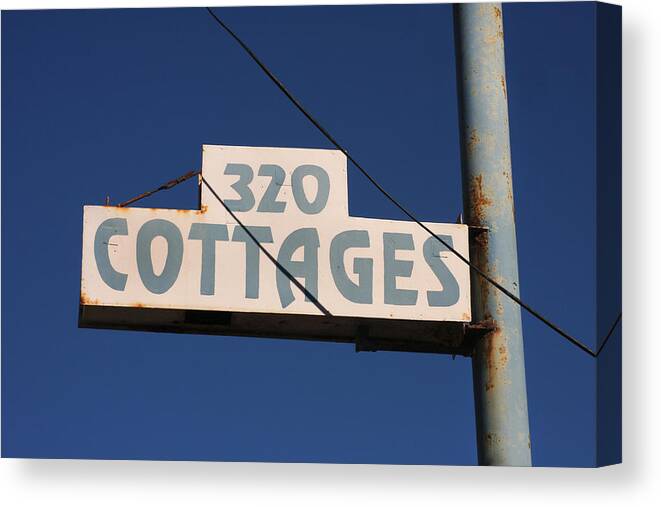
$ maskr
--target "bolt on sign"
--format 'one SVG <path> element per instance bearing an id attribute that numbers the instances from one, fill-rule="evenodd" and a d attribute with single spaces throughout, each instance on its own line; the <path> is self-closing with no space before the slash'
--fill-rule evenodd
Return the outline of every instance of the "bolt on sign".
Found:
<path id="1" fill-rule="evenodd" d="M 204 145 L 202 176 L 216 195 L 200 180 L 200 210 L 186 210 L 84 206 L 80 327 L 94 327 L 314 339 L 355 343 L 366 349 L 462 352 L 463 324 L 471 321 L 469 268 L 446 247 L 413 222 L 354 217 L 348 213 L 347 158 L 339 150 L 240 147 Z M 425 224 L 460 253 L 468 258 L 468 227 L 460 224 Z M 218 198 L 234 213 L 233 218 Z"/>

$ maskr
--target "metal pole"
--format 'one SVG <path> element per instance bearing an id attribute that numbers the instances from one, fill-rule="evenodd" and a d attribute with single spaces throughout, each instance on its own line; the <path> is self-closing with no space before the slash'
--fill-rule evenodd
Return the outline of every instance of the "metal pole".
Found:
<path id="1" fill-rule="evenodd" d="M 511 167 L 502 13 L 500 3 L 455 4 L 453 10 L 458 91 L 464 212 L 468 224 L 485 227 L 488 231 L 475 237 L 471 246 L 471 256 L 485 272 L 518 295 L 519 285 Z M 477 436 L 478 460 L 480 465 L 531 466 L 531 457 L 520 306 L 514 303 L 473 271 L 471 279 L 474 322 L 493 318 L 496 328 L 476 343 L 472 359 Z"/>

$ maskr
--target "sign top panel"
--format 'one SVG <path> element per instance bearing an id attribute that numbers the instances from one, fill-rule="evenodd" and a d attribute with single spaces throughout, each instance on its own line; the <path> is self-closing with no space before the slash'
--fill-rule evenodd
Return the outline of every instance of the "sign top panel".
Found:
<path id="1" fill-rule="evenodd" d="M 348 217 L 347 158 L 340 150 L 295 148 L 247 147 L 216 145 L 203 145 L 202 175 L 223 201 L 228 204 L 241 221 L 254 219 L 261 223 L 281 219 L 284 215 L 288 219 L 300 219 L 306 222 L 312 222 L 327 214 L 335 219 Z M 233 221 L 223 207 L 204 184 L 201 193 L 201 208 L 212 215 L 220 214 Z"/>

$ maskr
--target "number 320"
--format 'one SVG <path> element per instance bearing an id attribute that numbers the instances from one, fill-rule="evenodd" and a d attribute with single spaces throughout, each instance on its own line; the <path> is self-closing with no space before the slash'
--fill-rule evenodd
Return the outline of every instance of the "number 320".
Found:
<path id="1" fill-rule="evenodd" d="M 328 175 L 324 169 L 316 165 L 305 164 L 299 166 L 292 172 L 291 179 L 292 193 L 297 206 L 303 213 L 312 215 L 320 213 L 326 206 L 330 190 L 330 183 Z M 249 165 L 240 163 L 228 163 L 223 174 L 239 177 L 230 187 L 238 194 L 239 199 L 226 199 L 225 203 L 232 211 L 243 212 L 252 210 L 255 205 L 255 197 L 250 187 L 254 174 L 253 170 Z M 270 182 L 257 207 L 257 212 L 284 213 L 287 203 L 278 199 L 279 192 L 284 183 L 286 174 L 282 167 L 272 164 L 261 164 L 257 176 L 270 177 Z M 308 200 L 303 187 L 303 180 L 306 176 L 316 178 L 317 186 L 316 196 L 312 201 Z"/>

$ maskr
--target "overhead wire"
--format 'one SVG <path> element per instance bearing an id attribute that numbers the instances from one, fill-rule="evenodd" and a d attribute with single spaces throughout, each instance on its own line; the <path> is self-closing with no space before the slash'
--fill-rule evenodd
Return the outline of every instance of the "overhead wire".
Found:
<path id="1" fill-rule="evenodd" d="M 302 114 L 323 134 L 326 139 L 345 155 L 350 162 L 364 175 L 373 186 L 404 214 L 444 246 L 471 269 L 534 317 L 578 348 L 594 358 L 598 357 L 620 322 L 622 315 L 621 311 L 617 316 L 604 339 L 595 351 L 551 321 L 489 275 L 459 252 L 455 248 L 432 231 L 380 184 L 311 114 L 302 105 L 285 86 L 256 55 L 208 6 L 206 9 L 216 22 L 234 39 Z M 277 260 L 264 248 L 247 227 L 243 225 L 233 212 L 218 195 L 198 170 L 189 172 L 158 187 L 119 204 L 118 207 L 124 207 L 163 190 L 169 189 L 199 174 L 202 182 L 225 209 L 283 274 L 303 292 L 308 300 L 312 302 L 324 315 L 330 316 L 330 313 L 317 298 L 313 295 L 292 275 L 279 264 Z"/>

